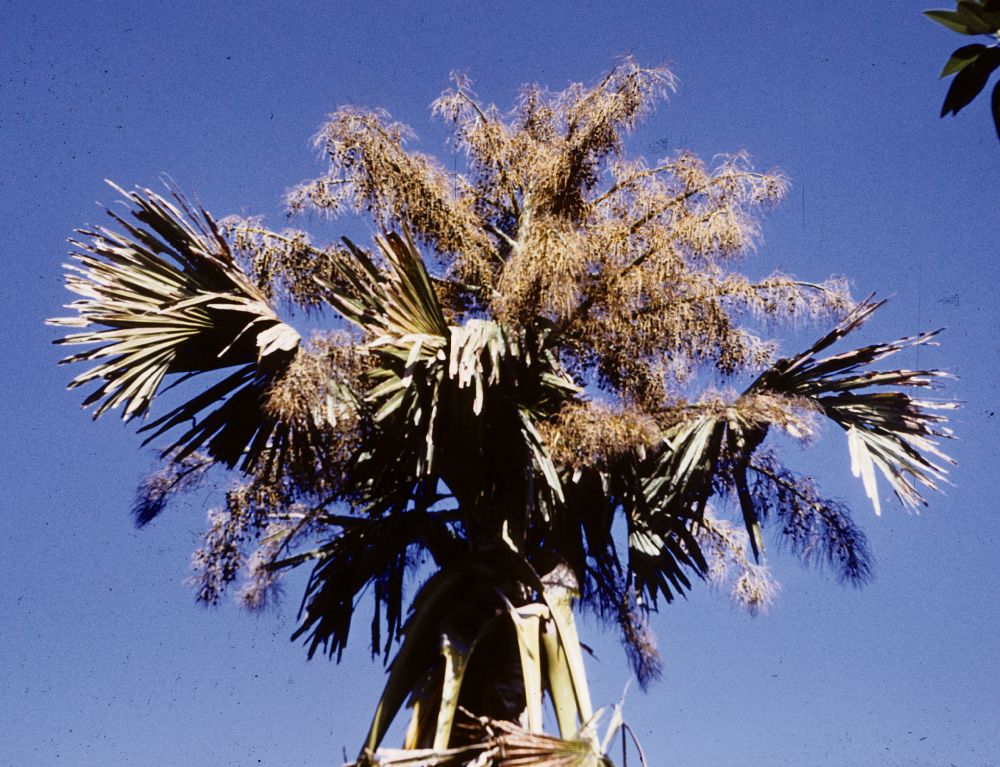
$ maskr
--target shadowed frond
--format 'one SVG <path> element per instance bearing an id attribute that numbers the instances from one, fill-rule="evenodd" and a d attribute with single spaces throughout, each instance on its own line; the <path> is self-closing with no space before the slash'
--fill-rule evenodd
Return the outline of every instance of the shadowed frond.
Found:
<path id="1" fill-rule="evenodd" d="M 693 423 L 672 441 L 666 440 L 658 458 L 651 458 L 636 470 L 627 484 L 622 500 L 629 533 L 628 570 L 629 583 L 646 604 L 655 607 L 660 594 L 668 603 L 692 587 L 686 571 L 701 575 L 707 570 L 707 564 L 692 530 L 692 523 L 701 515 L 710 489 L 711 467 L 700 462 L 716 448 L 717 430 L 710 422 Z"/>
<path id="2" fill-rule="evenodd" d="M 366 332 L 366 350 L 375 362 L 368 370 L 365 399 L 377 431 L 359 453 L 352 472 L 360 501 L 371 515 L 400 512 L 432 495 L 438 479 L 444 481 L 474 525 L 501 526 L 496 516 L 509 517 L 515 508 L 527 517 L 537 510 L 544 518 L 551 503 L 562 500 L 560 480 L 536 424 L 580 391 L 563 370 L 554 352 L 543 348 L 541 333 L 511 329 L 491 320 L 471 319 L 462 325 L 448 325 L 432 281 L 411 238 L 392 234 L 376 241 L 387 269 L 380 269 L 371 257 L 352 243 L 347 243 L 355 260 L 343 263 L 342 274 L 354 293 L 331 291 L 333 305 L 347 318 Z M 515 526 L 524 535 L 524 521 Z"/>
<path id="3" fill-rule="evenodd" d="M 343 530 L 317 549 L 275 560 L 267 565 L 269 569 L 277 570 L 312 561 L 316 563 L 305 592 L 301 613 L 302 622 L 292 638 L 306 637 L 310 657 L 319 649 L 338 658 L 346 645 L 357 598 L 367 585 L 374 584 L 376 593 L 376 615 L 373 624 L 373 653 L 380 652 L 379 610 L 384 608 L 388 634 L 385 645 L 387 652 L 402 624 L 403 612 L 403 578 L 410 564 L 413 547 L 421 546 L 446 558 L 451 535 L 446 524 L 449 514 L 407 512 L 370 519 L 360 519 L 344 526 Z"/>
<path id="4" fill-rule="evenodd" d="M 422 703 L 431 707 L 429 727 L 421 732 L 412 731 L 423 721 L 420 710 L 415 710 L 407 738 L 410 747 L 433 744 L 435 749 L 448 748 L 465 670 L 475 647 L 505 618 L 504 586 L 516 582 L 516 575 L 503 572 L 496 564 L 508 558 L 485 552 L 475 558 L 463 557 L 451 562 L 441 562 L 441 568 L 424 583 L 414 597 L 410 615 L 403 630 L 404 638 L 399 651 L 394 658 L 365 743 L 366 750 L 379 748 L 387 731 L 408 697 L 416 689 L 427 688 Z"/>

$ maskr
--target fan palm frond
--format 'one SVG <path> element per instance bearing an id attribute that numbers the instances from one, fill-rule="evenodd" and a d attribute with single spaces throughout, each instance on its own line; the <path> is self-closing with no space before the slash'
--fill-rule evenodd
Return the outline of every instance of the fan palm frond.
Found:
<path id="1" fill-rule="evenodd" d="M 679 592 L 689 587 L 683 571 L 705 572 L 696 541 L 685 540 L 712 493 L 735 491 L 755 558 L 763 551 L 762 515 L 770 508 L 778 512 L 795 552 L 808 561 L 820 545 L 827 560 L 838 564 L 843 578 L 859 584 L 870 576 L 870 561 L 862 534 L 838 505 L 822 499 L 811 485 L 777 471 L 766 471 L 754 457 L 771 426 L 780 425 L 791 433 L 804 437 L 809 423 L 794 417 L 779 425 L 767 418 L 770 401 L 758 402 L 755 397 L 780 397 L 786 408 L 821 411 L 847 430 L 854 474 L 863 478 L 867 494 L 880 512 L 873 468 L 881 471 L 907 509 L 924 502 L 917 485 L 936 490 L 946 471 L 928 455 L 953 464 L 937 447 L 936 439 L 951 434 L 940 425 L 947 419 L 937 411 L 955 408 L 955 403 L 915 399 L 903 391 L 863 391 L 869 387 L 928 387 L 946 374 L 931 370 L 871 370 L 866 367 L 902 350 L 931 342 L 937 331 L 822 358 L 816 355 L 862 324 L 883 302 L 864 301 L 837 327 L 798 356 L 778 361 L 729 405 L 708 401 L 665 432 L 660 456 L 643 480 L 643 492 L 634 496 L 645 503 L 634 516 L 630 530 L 630 569 L 638 592 L 654 599 L 658 592 L 671 599 L 670 587 Z M 652 519 L 671 526 L 669 537 L 650 528 Z"/>
<path id="2" fill-rule="evenodd" d="M 404 640 L 390 667 L 389 675 L 370 728 L 365 748 L 371 751 L 379 747 L 389 727 L 408 696 L 430 678 L 447 658 L 441 640 L 446 635 L 452 649 L 456 644 L 464 648 L 463 666 L 467 663 L 473 648 L 506 615 L 504 589 L 517 582 L 517 577 L 499 566 L 511 560 L 501 552 L 484 552 L 475 557 L 464 557 L 443 567 L 428 579 L 414 597 L 410 616 L 403 630 Z M 411 733 L 408 739 L 414 743 L 433 742 L 436 749 L 447 748 L 459 690 L 452 690 L 446 705 L 449 679 L 438 684 L 440 699 L 436 702 L 428 699 L 423 702 L 435 706 L 437 722 L 431 733 Z M 415 710 L 413 719 L 418 720 L 421 712 Z M 442 738 L 439 732 L 443 726 L 447 731 Z"/>
<path id="3" fill-rule="evenodd" d="M 430 277 L 417 248 L 409 234 L 404 229 L 404 236 L 390 233 L 376 239 L 379 251 L 389 268 L 385 270 L 379 269 L 369 254 L 349 240 L 344 241 L 354 259 L 338 259 L 335 265 L 344 283 L 335 285 L 328 282 L 324 285 L 329 289 L 335 308 L 348 319 L 377 338 L 384 335 L 401 336 L 416 334 L 443 336 L 447 331 L 447 326 Z"/>
<path id="4" fill-rule="evenodd" d="M 623 506 L 629 530 L 628 583 L 645 602 L 654 608 L 661 594 L 668 603 L 692 587 L 687 573 L 703 574 L 708 567 L 691 528 L 701 513 L 711 487 L 711 466 L 700 463 L 719 449 L 715 426 L 708 420 L 700 420 L 674 435 L 674 440 L 666 439 L 658 458 L 649 460 L 633 474 L 623 495 Z"/>
<path id="5" fill-rule="evenodd" d="M 129 202 L 132 221 L 108 211 L 122 231 L 99 227 L 81 231 L 84 241 L 70 241 L 78 248 L 66 282 L 70 290 L 84 297 L 67 306 L 78 313 L 76 317 L 52 319 L 50 324 L 87 329 L 56 341 L 61 344 L 86 344 L 98 347 L 64 358 L 63 363 L 86 361 L 98 363 L 72 380 L 71 388 L 98 381 L 100 386 L 84 400 L 84 407 L 96 404 L 95 417 L 121 406 L 125 420 L 146 415 L 166 376 L 179 373 L 188 377 L 236 366 L 237 370 L 143 429 L 153 431 L 151 439 L 184 422 L 195 420 L 195 424 L 165 451 L 182 459 L 204 445 L 213 457 L 233 466 L 249 445 L 243 466 L 250 466 L 260 454 L 276 425 L 262 410 L 261 402 L 270 383 L 279 377 L 299 349 L 300 335 L 277 316 L 262 294 L 239 267 L 211 215 L 201 208 L 194 208 L 176 191 L 172 202 L 146 188 L 128 192 L 112 185 Z"/>
<path id="6" fill-rule="evenodd" d="M 932 343 L 939 331 L 928 332 L 887 343 L 875 344 L 819 359 L 819 353 L 863 324 L 885 302 L 868 299 L 862 303 L 832 331 L 800 354 L 779 361 L 759 377 L 748 389 L 748 393 L 771 392 L 804 400 L 842 427 L 847 433 L 854 477 L 860 477 L 877 514 L 881 512 L 874 469 L 881 472 L 905 508 L 912 509 L 926 503 L 918 485 L 936 491 L 948 472 L 941 464 L 955 463 L 937 448 L 937 439 L 950 437 L 950 431 L 941 425 L 948 419 L 940 411 L 955 409 L 957 403 L 917 399 L 902 391 L 864 391 L 873 387 L 906 387 L 929 388 L 949 374 L 936 370 L 864 370 L 868 366 L 907 349 Z"/>

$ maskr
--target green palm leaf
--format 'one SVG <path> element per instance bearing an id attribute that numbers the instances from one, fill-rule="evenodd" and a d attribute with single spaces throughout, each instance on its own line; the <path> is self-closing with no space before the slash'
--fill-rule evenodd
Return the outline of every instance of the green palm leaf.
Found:
<path id="1" fill-rule="evenodd" d="M 543 348 L 541 333 L 510 329 L 494 321 L 473 318 L 460 325 L 448 325 L 432 280 L 412 239 L 406 234 L 377 238 L 383 269 L 366 252 L 347 241 L 352 258 L 338 263 L 339 284 L 323 283 L 334 307 L 367 334 L 365 346 L 372 359 L 365 399 L 375 425 L 371 440 L 359 454 L 352 470 L 362 502 L 371 516 L 404 511 L 439 480 L 444 481 L 467 515 L 511 515 L 515 508 L 547 519 L 553 504 L 563 502 L 560 479 L 536 427 L 537 420 L 580 392 L 551 351 Z M 502 522 L 483 519 L 476 523 L 499 530 Z M 524 520 L 513 526 L 524 536 Z"/>

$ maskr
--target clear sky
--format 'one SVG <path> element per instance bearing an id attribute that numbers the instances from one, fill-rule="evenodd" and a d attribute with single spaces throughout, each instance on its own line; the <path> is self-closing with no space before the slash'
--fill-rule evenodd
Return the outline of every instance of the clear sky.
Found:
<path id="1" fill-rule="evenodd" d="M 763 167 L 780 166 L 794 184 L 788 201 L 765 221 L 763 244 L 749 268 L 758 274 L 776 268 L 810 279 L 846 274 L 859 298 L 871 291 L 895 297 L 865 331 L 864 341 L 947 325 L 941 345 L 903 362 L 944 367 L 962 376 L 948 392 L 966 403 L 956 421 L 954 486 L 917 517 L 888 502 L 877 519 L 850 474 L 844 435 L 832 429 L 800 466 L 812 468 L 827 493 L 851 503 L 878 556 L 877 582 L 861 591 L 841 588 L 828 573 L 808 571 L 778 552 L 770 560 L 784 589 L 771 614 L 751 620 L 705 589 L 655 618 L 667 671 L 647 695 L 633 688 L 625 711 L 655 765 L 984 767 L 1000 764 L 1000 528 L 994 482 L 998 474 L 1000 154 L 985 95 L 954 120 L 936 117 L 946 89 L 936 75 L 960 38 L 920 17 L 920 2 L 459 2 L 149 3 L 4 1 L 0 3 L 0 247 L 4 354 L 0 377 L 0 564 L 0 766 L 334 765 L 357 752 L 382 685 L 382 666 L 369 661 L 362 621 L 343 665 L 306 659 L 303 647 L 289 642 L 301 584 L 290 583 L 284 608 L 262 617 L 245 616 L 231 605 L 204 611 L 183 583 L 212 495 L 189 496 L 145 531 L 133 530 L 127 513 L 135 486 L 154 460 L 133 432 L 110 417 L 94 425 L 64 387 L 70 375 L 42 322 L 68 300 L 60 269 L 73 228 L 102 219 L 95 201 L 114 201 L 101 179 L 151 186 L 166 171 L 217 215 L 260 214 L 279 227 L 284 190 L 321 170 L 309 141 L 326 114 L 342 104 L 381 106 L 416 129 L 419 149 L 449 157 L 428 108 L 455 68 L 469 73 L 481 98 L 507 107 L 521 82 L 538 81 L 558 90 L 574 80 L 592 82 L 621 54 L 674 68 L 680 92 L 633 137 L 632 149 L 653 159 L 681 146 L 705 156 L 744 149 Z M 590 665 L 597 702 L 616 702 L 628 675 L 617 641 L 588 621 L 583 630 L 597 657 Z M 791 351 L 818 332 L 811 328 L 786 347 Z"/>

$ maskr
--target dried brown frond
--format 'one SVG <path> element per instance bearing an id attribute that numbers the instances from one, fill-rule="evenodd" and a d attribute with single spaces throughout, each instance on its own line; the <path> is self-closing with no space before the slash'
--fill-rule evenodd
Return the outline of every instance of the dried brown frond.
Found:
<path id="1" fill-rule="evenodd" d="M 344 767 L 528 767 L 608 767 L 610 762 L 598 749 L 596 733 L 572 739 L 564 739 L 541 733 L 534 733 L 511 722 L 485 717 L 474 717 L 462 708 L 460 722 L 456 727 L 458 739 L 463 745 L 440 749 L 418 748 L 364 750 L 356 761 L 348 763 Z M 640 754 L 641 766 L 646 767 L 645 757 Z"/>
<path id="2" fill-rule="evenodd" d="M 540 429 L 554 464 L 576 470 L 587 467 L 604 468 L 625 455 L 640 456 L 662 438 L 655 419 L 634 408 L 610 406 L 594 402 L 585 402 L 564 407 L 556 417 L 541 424 Z"/>

